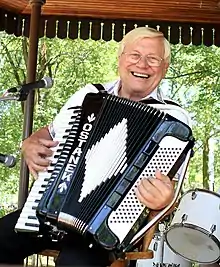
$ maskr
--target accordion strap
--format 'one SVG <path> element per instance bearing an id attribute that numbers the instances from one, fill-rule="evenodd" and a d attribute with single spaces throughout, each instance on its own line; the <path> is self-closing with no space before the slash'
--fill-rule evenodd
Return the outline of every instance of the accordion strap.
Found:
<path id="1" fill-rule="evenodd" d="M 95 86 L 97 88 L 100 93 L 107 93 L 106 90 L 102 84 L 93 84 L 93 86 Z"/>
<path id="2" fill-rule="evenodd" d="M 162 103 L 159 101 L 153 98 L 147 98 L 149 99 L 145 99 L 141 101 L 142 103 L 147 104 L 163 104 L 163 103 Z M 164 100 L 164 105 L 165 104 L 168 104 L 177 106 L 181 107 L 180 105 L 175 102 L 171 100 L 164 99 L 163 102 Z"/>
<path id="3" fill-rule="evenodd" d="M 141 101 L 142 103 L 149 104 L 160 104 L 162 103 L 157 100 L 153 98 L 147 98 L 149 99 L 145 99 Z M 107 93 L 107 92 L 103 85 L 101 84 L 93 84 L 93 86 L 95 86 L 101 94 L 102 93 Z M 163 100 L 165 104 L 175 105 L 181 107 L 180 105 L 175 102 L 171 100 L 163 99 L 165 100 Z"/>

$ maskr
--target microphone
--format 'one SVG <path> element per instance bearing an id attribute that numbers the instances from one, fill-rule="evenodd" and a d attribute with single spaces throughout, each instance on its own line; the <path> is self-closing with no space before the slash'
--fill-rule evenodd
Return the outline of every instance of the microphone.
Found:
<path id="1" fill-rule="evenodd" d="M 50 88 L 53 86 L 53 82 L 52 78 L 48 77 L 45 77 L 41 79 L 41 80 L 25 84 L 22 85 L 17 87 L 13 87 L 7 90 L 7 93 L 14 93 L 18 92 L 17 99 L 19 101 L 23 101 L 27 99 L 27 97 L 31 90 L 38 88 Z"/>
<path id="2" fill-rule="evenodd" d="M 16 160 L 14 156 L 10 155 L 5 155 L 0 153 L 0 163 L 4 164 L 5 166 L 11 168 L 15 166 L 16 164 Z"/>

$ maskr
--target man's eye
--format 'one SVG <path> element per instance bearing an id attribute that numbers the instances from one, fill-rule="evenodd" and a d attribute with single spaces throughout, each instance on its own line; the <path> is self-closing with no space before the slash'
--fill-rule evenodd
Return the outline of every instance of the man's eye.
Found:
<path id="1" fill-rule="evenodd" d="M 151 62 L 159 62 L 160 60 L 158 58 L 154 57 L 148 57 L 148 60 Z"/>
<path id="2" fill-rule="evenodd" d="M 137 60 L 141 57 L 140 56 L 139 54 L 132 54 L 130 55 L 132 59 Z"/>

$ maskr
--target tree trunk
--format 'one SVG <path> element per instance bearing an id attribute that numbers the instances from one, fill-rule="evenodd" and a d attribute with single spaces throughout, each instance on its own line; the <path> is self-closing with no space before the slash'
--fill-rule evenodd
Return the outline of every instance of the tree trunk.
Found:
<path id="1" fill-rule="evenodd" d="M 209 137 L 207 137 L 203 142 L 203 188 L 208 189 L 209 189 L 209 171 L 208 167 L 209 161 Z"/>

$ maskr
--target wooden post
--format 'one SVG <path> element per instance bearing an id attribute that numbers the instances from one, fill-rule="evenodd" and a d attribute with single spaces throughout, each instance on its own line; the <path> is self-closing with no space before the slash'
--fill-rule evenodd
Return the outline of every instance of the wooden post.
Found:
<path id="1" fill-rule="evenodd" d="M 41 12 L 41 8 L 45 1 L 43 0 L 30 0 L 31 8 L 31 17 L 29 37 L 29 52 L 28 56 L 27 79 L 27 83 L 34 82 L 36 78 L 37 58 L 38 51 L 39 31 L 40 20 Z M 31 135 L 33 126 L 33 119 L 34 103 L 35 93 L 33 89 L 29 94 L 24 104 L 24 111 L 23 134 L 23 139 L 24 139 Z M 25 162 L 23 156 L 21 157 L 20 176 L 19 187 L 18 204 L 18 208 L 21 208 L 25 202 L 28 194 L 29 176 L 29 171 Z"/>

